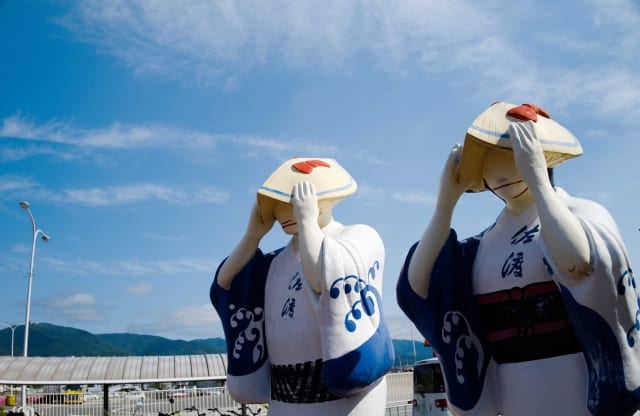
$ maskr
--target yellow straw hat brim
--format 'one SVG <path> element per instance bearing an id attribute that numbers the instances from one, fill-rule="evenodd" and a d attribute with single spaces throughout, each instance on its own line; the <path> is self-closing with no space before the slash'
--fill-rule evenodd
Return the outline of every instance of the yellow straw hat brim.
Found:
<path id="1" fill-rule="evenodd" d="M 286 161 L 275 170 L 262 185 L 257 192 L 258 202 L 262 216 L 269 215 L 276 201 L 292 204 L 293 189 L 296 184 L 303 181 L 307 181 L 313 184 L 319 202 L 326 201 L 338 201 L 354 193 L 357 188 L 356 182 L 351 176 L 336 160 L 328 158 L 294 158 Z"/>
<path id="2" fill-rule="evenodd" d="M 459 182 L 472 182 L 470 191 L 480 191 L 485 190 L 482 174 L 483 160 L 487 151 L 494 148 L 512 149 L 511 140 L 509 133 L 509 125 L 514 122 L 520 122 L 524 119 L 518 113 L 521 109 L 526 112 L 534 112 L 533 116 L 536 126 L 536 133 L 542 147 L 548 167 L 553 167 L 571 158 L 581 155 L 583 151 L 581 145 L 572 133 L 560 124 L 549 118 L 545 111 L 538 107 L 528 104 L 517 106 L 513 104 L 499 102 L 494 104 L 477 117 L 466 133 L 462 154 L 458 167 L 457 176 Z"/>

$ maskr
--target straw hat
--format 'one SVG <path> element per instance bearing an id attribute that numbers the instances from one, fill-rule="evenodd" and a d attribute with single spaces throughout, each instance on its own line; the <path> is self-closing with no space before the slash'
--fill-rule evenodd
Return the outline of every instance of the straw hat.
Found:
<path id="1" fill-rule="evenodd" d="M 354 193 L 357 188 L 356 182 L 346 170 L 334 159 L 324 158 L 293 158 L 286 161 L 276 169 L 262 185 L 257 192 L 258 203 L 262 217 L 271 214 L 275 200 L 290 204 L 292 203 L 292 193 L 294 185 L 303 181 L 307 181 L 313 184 L 319 202 L 336 202 Z"/>
<path id="2" fill-rule="evenodd" d="M 553 167 L 571 158 L 581 155 L 583 151 L 581 145 L 571 132 L 556 122 L 550 119 L 548 113 L 541 108 L 531 104 L 516 105 L 502 102 L 497 102 L 481 113 L 467 130 L 461 158 L 456 176 L 459 182 L 472 181 L 470 191 L 481 191 L 485 190 L 484 182 L 482 176 L 482 165 L 486 151 L 495 147 L 507 149 L 512 149 L 509 133 L 509 125 L 513 122 L 532 120 L 536 123 L 536 133 L 542 147 L 548 167 Z"/>

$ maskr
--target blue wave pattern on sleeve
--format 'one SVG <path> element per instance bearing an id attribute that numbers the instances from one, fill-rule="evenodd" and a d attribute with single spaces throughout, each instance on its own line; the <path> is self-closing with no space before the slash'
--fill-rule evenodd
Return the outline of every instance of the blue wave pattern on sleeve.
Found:
<path id="1" fill-rule="evenodd" d="M 228 375 L 239 376 L 250 374 L 260 368 L 268 358 L 268 353 L 265 340 L 264 305 L 265 285 L 268 271 L 272 260 L 281 249 L 265 255 L 259 250 L 244 268 L 235 276 L 228 291 L 218 285 L 215 278 L 210 290 L 210 299 L 220 317 L 224 332 L 227 349 L 228 365 Z M 222 265 L 223 261 L 216 272 L 216 279 Z"/>
<path id="2" fill-rule="evenodd" d="M 346 314 L 344 322 L 345 328 L 350 334 L 357 330 L 358 322 L 364 314 L 370 318 L 379 312 L 379 323 L 374 334 L 358 348 L 338 358 L 323 361 L 322 377 L 329 390 L 338 396 L 345 397 L 366 387 L 385 374 L 393 364 L 394 356 L 392 341 L 384 320 L 381 308 L 382 302 L 380 293 L 363 279 L 352 274 L 343 278 L 336 279 L 331 285 L 329 294 L 332 299 L 337 299 L 342 295 L 347 295 L 353 292 L 359 293 L 359 297 L 351 306 L 351 310 Z M 376 271 L 380 269 L 379 262 L 375 261 L 368 271 L 368 278 L 372 280 L 376 278 Z M 376 303 L 379 307 L 376 312 Z"/>
<path id="3" fill-rule="evenodd" d="M 396 293 L 399 306 L 416 326 L 438 355 L 447 381 L 448 397 L 452 404 L 463 410 L 471 410 L 479 402 L 490 357 L 490 349 L 485 329 L 479 321 L 471 285 L 471 269 L 479 243 L 475 237 L 458 243 L 456 233 L 452 230 L 448 240 L 438 256 L 433 268 L 427 299 L 423 299 L 414 292 L 408 280 L 408 267 L 417 245 L 411 247 L 404 264 L 397 284 Z"/>
<path id="4" fill-rule="evenodd" d="M 620 349 L 628 346 L 619 346 L 611 327 L 600 315 L 593 310 L 576 302 L 571 293 L 564 285 L 559 286 L 575 331 L 582 346 L 589 375 L 589 385 L 588 406 L 593 415 L 632 415 L 637 411 L 640 403 L 640 387 L 630 392 L 625 386 L 624 364 Z"/>
<path id="5" fill-rule="evenodd" d="M 346 397 L 365 388 L 382 376 L 392 367 L 394 359 L 394 352 L 392 342 L 387 328 L 382 319 L 376 331 L 368 340 L 357 349 L 346 354 L 341 357 L 329 360 L 323 362 L 322 377 L 329 391 L 341 397 Z"/>

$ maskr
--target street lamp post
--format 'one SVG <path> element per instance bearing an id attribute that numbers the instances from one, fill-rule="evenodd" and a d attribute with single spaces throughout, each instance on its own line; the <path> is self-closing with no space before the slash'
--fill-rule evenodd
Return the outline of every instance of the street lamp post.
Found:
<path id="1" fill-rule="evenodd" d="M 14 335 L 15 329 L 23 324 L 12 325 L 2 322 L 0 322 L 0 325 L 3 325 L 11 329 L 11 357 L 15 356 L 14 355 Z"/>
<path id="2" fill-rule="evenodd" d="M 36 243 L 38 234 L 42 234 L 42 241 L 47 242 L 51 238 L 40 229 L 36 229 L 35 220 L 29 208 L 30 206 L 27 201 L 23 201 L 19 203 L 22 209 L 26 210 L 30 218 L 32 225 L 32 244 L 29 273 L 28 278 L 28 285 L 26 306 L 25 327 L 23 351 L 23 356 L 28 357 L 28 338 L 29 334 L 30 312 L 32 281 L 34 262 Z M 26 385 L 22 385 L 21 392 L 21 401 L 22 407 L 26 407 Z"/>
<path id="3" fill-rule="evenodd" d="M 3 325 L 11 329 L 11 357 L 15 356 L 14 355 L 14 337 L 15 329 L 24 324 L 11 325 L 0 321 L 0 325 Z M 12 397 L 13 395 L 13 384 L 12 384 L 10 389 L 11 395 Z"/>

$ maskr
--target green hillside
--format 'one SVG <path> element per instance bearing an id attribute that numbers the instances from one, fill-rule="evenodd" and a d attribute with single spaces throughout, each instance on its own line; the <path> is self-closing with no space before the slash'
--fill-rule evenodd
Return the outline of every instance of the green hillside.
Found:
<path id="1" fill-rule="evenodd" d="M 120 356 L 129 355 L 129 351 L 87 331 L 45 323 L 31 323 L 29 333 L 29 356 Z M 0 355 L 11 355 L 11 332 L 9 328 L 0 331 Z M 24 325 L 15 329 L 14 344 L 14 356 L 23 355 Z"/>
<path id="2" fill-rule="evenodd" d="M 225 340 L 221 338 L 200 339 L 189 341 L 169 339 L 157 336 L 133 334 L 129 333 L 103 334 L 93 334 L 83 330 L 46 323 L 39 323 L 30 325 L 29 338 L 29 356 L 112 356 L 175 355 L 204 354 L 226 353 L 226 347 Z M 417 360 L 432 357 L 431 349 L 419 342 L 415 342 L 415 355 L 411 340 L 393 340 L 395 352 L 395 366 L 401 367 L 409 365 Z M 11 355 L 11 330 L 7 328 L 0 331 L 0 355 Z M 21 356 L 24 336 L 24 326 L 15 329 L 14 344 L 14 356 Z"/>

